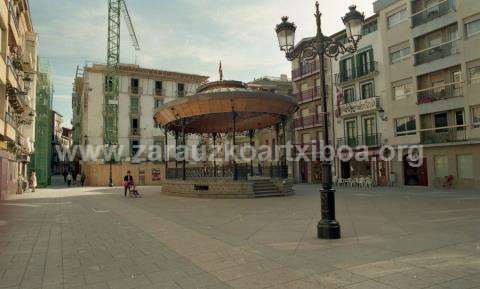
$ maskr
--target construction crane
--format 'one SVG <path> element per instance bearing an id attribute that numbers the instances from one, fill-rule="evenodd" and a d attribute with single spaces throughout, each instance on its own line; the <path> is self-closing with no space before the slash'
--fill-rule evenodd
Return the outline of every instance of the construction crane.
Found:
<path id="1" fill-rule="evenodd" d="M 125 0 L 108 0 L 108 26 L 107 49 L 107 69 L 105 85 L 104 121 L 104 144 L 110 147 L 118 145 L 118 116 L 119 94 L 119 87 L 120 75 L 119 71 L 120 59 L 121 14 L 122 14 L 126 23 L 131 39 L 133 46 L 137 52 L 141 49 L 126 5 Z"/>

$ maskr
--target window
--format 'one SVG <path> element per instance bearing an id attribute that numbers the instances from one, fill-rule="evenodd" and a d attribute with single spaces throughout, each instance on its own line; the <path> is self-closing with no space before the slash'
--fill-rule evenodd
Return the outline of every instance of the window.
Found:
<path id="1" fill-rule="evenodd" d="M 182 83 L 178 83 L 177 86 L 178 97 L 182 97 L 185 96 L 185 85 Z"/>
<path id="2" fill-rule="evenodd" d="M 343 94 L 345 103 L 349 103 L 355 101 L 355 92 L 354 87 L 351 87 L 344 89 Z"/>
<path id="3" fill-rule="evenodd" d="M 406 98 L 408 95 L 412 93 L 412 83 L 405 83 L 400 85 L 394 86 L 392 87 L 393 91 L 393 96 L 394 100 L 398 100 Z"/>
<path id="4" fill-rule="evenodd" d="M 154 105 L 155 109 L 156 109 L 162 106 L 164 102 L 163 99 L 155 99 L 154 101 Z"/>
<path id="5" fill-rule="evenodd" d="M 303 134 L 302 135 L 302 144 L 310 144 L 311 142 L 311 134 L 309 133 L 305 133 Z"/>
<path id="6" fill-rule="evenodd" d="M 471 84 L 475 84 L 480 83 L 480 66 L 475 66 L 467 69 L 468 76 Z"/>
<path id="7" fill-rule="evenodd" d="M 140 93 L 139 92 L 139 79 L 135 78 L 131 78 L 131 93 L 136 94 Z"/>
<path id="8" fill-rule="evenodd" d="M 426 37 L 427 43 L 428 48 L 436 47 L 441 45 L 443 41 L 442 38 L 442 32 L 439 32 L 431 34 Z"/>
<path id="9" fill-rule="evenodd" d="M 355 77 L 354 72 L 355 62 L 355 58 L 353 57 L 349 57 L 351 58 L 341 60 L 339 64 L 340 64 L 340 81 L 343 82 L 352 80 Z"/>
<path id="10" fill-rule="evenodd" d="M 161 129 L 161 124 L 157 123 L 155 123 L 154 126 L 154 128 L 159 129 Z"/>
<path id="11" fill-rule="evenodd" d="M 365 83 L 361 84 L 361 97 L 362 99 L 366 99 L 371 98 L 375 96 L 374 93 L 374 89 L 373 82 L 367 82 L 369 83 Z"/>
<path id="12" fill-rule="evenodd" d="M 408 47 L 401 48 L 401 49 L 390 52 L 390 60 L 392 64 L 400 62 L 404 60 L 410 56 L 411 52 L 409 45 Z"/>
<path id="13" fill-rule="evenodd" d="M 373 51 L 373 49 L 368 49 L 370 50 L 364 51 L 362 52 L 357 55 L 357 70 L 358 76 L 362 76 L 374 71 L 375 69 L 375 64 L 373 61 L 374 56 Z"/>
<path id="14" fill-rule="evenodd" d="M 473 107 L 472 110 L 472 123 L 474 127 L 480 127 L 480 106 L 476 107 Z"/>
<path id="15" fill-rule="evenodd" d="M 457 158 L 457 166 L 458 178 L 466 179 L 470 179 L 474 178 L 473 169 L 473 156 L 471 155 L 458 155 Z"/>
<path id="16" fill-rule="evenodd" d="M 357 144 L 357 126 L 356 121 L 357 120 L 354 119 L 346 121 L 345 125 L 345 129 L 347 140 L 347 145 L 350 146 L 356 146 Z"/>
<path id="17" fill-rule="evenodd" d="M 158 96 L 162 96 L 163 94 L 163 82 L 161 81 L 155 81 L 155 94 Z"/>
<path id="18" fill-rule="evenodd" d="M 441 129 L 436 129 L 435 132 L 448 132 L 448 129 L 445 127 L 448 127 L 448 116 L 446 112 L 442 113 L 438 113 L 434 115 L 434 122 L 435 128 L 439 128 Z"/>
<path id="19" fill-rule="evenodd" d="M 374 21 L 363 25 L 362 32 L 363 35 L 366 35 L 374 32 L 377 31 L 378 27 L 378 25 L 377 21 Z"/>
<path id="20" fill-rule="evenodd" d="M 412 117 L 407 117 L 396 119 L 395 122 L 396 134 L 397 136 L 412 135 L 416 134 L 416 122 L 415 117 L 411 116 Z"/>
<path id="21" fill-rule="evenodd" d="M 139 127 L 139 122 L 137 118 L 133 118 L 135 119 L 132 119 L 132 124 L 131 122 L 132 126 L 132 129 L 138 129 Z"/>
<path id="22" fill-rule="evenodd" d="M 447 176 L 448 176 L 448 160 L 447 156 L 434 156 L 434 162 L 435 176 L 438 177 L 443 178 Z"/>
<path id="23" fill-rule="evenodd" d="M 131 157 L 136 156 L 136 154 L 137 154 L 139 150 L 139 146 L 140 144 L 139 140 L 132 140 L 131 143 Z"/>
<path id="24" fill-rule="evenodd" d="M 457 130 L 462 130 L 465 128 L 463 127 L 465 124 L 464 111 L 462 110 L 455 112 L 455 123 L 457 127 Z"/>
<path id="25" fill-rule="evenodd" d="M 134 112 L 138 111 L 139 105 L 139 99 L 137 97 L 133 97 L 131 98 L 130 99 L 130 108 L 132 112 Z"/>
<path id="26" fill-rule="evenodd" d="M 403 9 L 387 17 L 388 27 L 390 29 L 399 24 L 407 20 L 407 10 L 408 9 L 404 8 Z"/>
<path id="27" fill-rule="evenodd" d="M 466 23 L 465 26 L 465 33 L 467 38 L 470 37 L 471 37 L 479 33 L 480 33 L 480 19 Z"/>

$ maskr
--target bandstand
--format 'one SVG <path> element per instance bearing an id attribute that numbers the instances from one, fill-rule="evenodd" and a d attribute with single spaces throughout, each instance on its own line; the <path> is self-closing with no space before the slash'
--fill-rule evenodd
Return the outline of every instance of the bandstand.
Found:
<path id="1" fill-rule="evenodd" d="M 277 144 L 287 144 L 286 133 L 287 121 L 298 108 L 296 99 L 290 96 L 281 95 L 268 91 L 255 90 L 250 88 L 244 83 L 237 81 L 222 80 L 208 83 L 198 88 L 196 94 L 180 98 L 168 103 L 157 109 L 154 118 L 155 122 L 163 127 L 166 133 L 175 135 L 175 152 L 186 144 L 186 134 L 195 134 L 208 137 L 211 145 L 215 146 L 229 139 L 235 148 L 239 135 L 249 137 L 251 145 L 255 131 L 270 127 L 283 130 L 283 139 L 279 140 Z M 282 159 L 270 164 L 269 169 L 264 169 L 258 161 L 254 166 L 255 159 L 251 158 L 249 162 L 237 162 L 234 157 L 228 161 L 216 161 L 218 156 L 214 156 L 213 161 L 207 161 L 197 166 L 187 165 L 185 158 L 181 161 L 175 160 L 175 167 L 168 167 L 169 161 L 166 162 L 166 179 L 162 187 L 162 193 L 172 195 L 195 197 L 224 198 L 243 198 L 261 196 L 288 195 L 292 193 L 292 181 L 288 179 L 288 173 L 286 157 L 287 153 L 286 148 L 281 153 Z"/>

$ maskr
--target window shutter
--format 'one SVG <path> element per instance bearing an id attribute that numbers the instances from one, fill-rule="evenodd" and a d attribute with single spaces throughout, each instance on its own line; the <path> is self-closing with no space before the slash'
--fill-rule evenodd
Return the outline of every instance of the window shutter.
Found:
<path id="1" fill-rule="evenodd" d="M 369 65 L 370 72 L 371 72 L 375 71 L 375 67 L 374 58 L 373 49 L 371 49 L 368 51 L 369 57 L 369 62 L 371 62 L 367 65 Z"/>

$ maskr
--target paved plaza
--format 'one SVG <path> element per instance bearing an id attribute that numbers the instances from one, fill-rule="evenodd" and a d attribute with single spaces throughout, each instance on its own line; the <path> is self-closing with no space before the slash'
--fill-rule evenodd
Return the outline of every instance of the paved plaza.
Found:
<path id="1" fill-rule="evenodd" d="M 140 188 L 145 197 L 141 199 L 124 199 L 122 188 L 98 188 L 46 189 L 16 197 L 0 204 L 0 288 L 91 289 L 167 288 L 174 289 L 207 288 L 215 289 L 228 288 L 368 289 L 408 288 L 455 289 L 480 288 L 480 192 L 382 188 L 370 189 L 339 189 L 337 196 L 337 218 L 342 226 L 343 239 L 333 241 L 317 240 L 315 227 L 319 217 L 320 203 L 317 185 L 296 185 L 296 195 L 290 197 L 235 200 L 190 199 L 162 196 L 159 188 L 149 187 Z"/>

